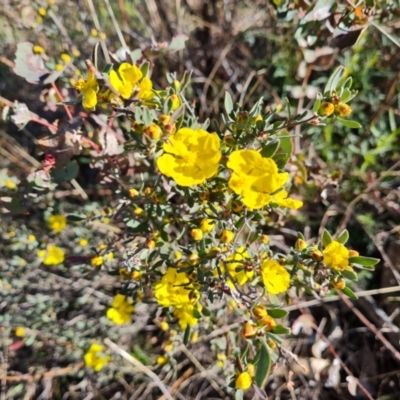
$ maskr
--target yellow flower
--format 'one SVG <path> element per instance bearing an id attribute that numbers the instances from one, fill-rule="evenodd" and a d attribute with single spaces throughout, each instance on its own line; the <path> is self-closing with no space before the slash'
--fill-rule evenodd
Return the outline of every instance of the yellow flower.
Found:
<path id="1" fill-rule="evenodd" d="M 60 57 L 62 61 L 66 64 L 72 63 L 70 62 L 72 61 L 70 56 L 68 54 L 64 53 L 60 55 Z"/>
<path id="2" fill-rule="evenodd" d="M 323 251 L 323 261 L 326 266 L 333 269 L 341 271 L 345 269 L 349 264 L 349 250 L 342 244 L 336 241 L 332 241 Z"/>
<path id="3" fill-rule="evenodd" d="M 5 179 L 4 186 L 7 188 L 11 190 L 15 190 L 17 187 L 17 186 L 12 180 L 8 179 L 6 181 Z"/>
<path id="4" fill-rule="evenodd" d="M 28 241 L 32 242 L 36 241 L 36 237 L 32 234 L 31 234 L 29 235 L 28 236 Z"/>
<path id="5" fill-rule="evenodd" d="M 25 328 L 20 326 L 15 329 L 15 335 L 18 337 L 24 337 L 25 335 Z"/>
<path id="6" fill-rule="evenodd" d="M 252 379 L 250 375 L 247 371 L 246 371 L 237 375 L 235 382 L 235 386 L 237 390 L 238 389 L 246 390 L 250 388 L 252 384 Z"/>
<path id="7" fill-rule="evenodd" d="M 103 256 L 99 255 L 97 256 L 95 256 L 91 258 L 91 264 L 96 267 L 100 267 L 104 262 L 104 260 Z"/>
<path id="8" fill-rule="evenodd" d="M 128 63 L 122 63 L 118 69 L 118 74 L 116 71 L 112 70 L 109 75 L 110 85 L 125 99 L 129 99 L 132 95 L 135 87 L 143 76 L 141 71 L 136 65 L 132 65 Z"/>
<path id="9" fill-rule="evenodd" d="M 267 291 L 271 294 L 276 294 L 284 292 L 289 288 L 290 282 L 290 275 L 285 268 L 280 265 L 277 261 L 271 260 L 264 260 L 261 265 L 261 269 L 262 279 L 266 287 Z"/>
<path id="10" fill-rule="evenodd" d="M 63 65 L 61 64 L 56 64 L 55 67 L 56 72 L 57 71 L 61 71 L 63 69 Z"/>
<path id="11" fill-rule="evenodd" d="M 234 238 L 234 232 L 233 232 L 230 230 L 223 230 L 221 233 L 220 238 L 223 243 L 231 243 Z"/>
<path id="12" fill-rule="evenodd" d="M 83 247 L 87 246 L 88 244 L 88 240 L 84 238 L 81 238 L 79 241 L 79 245 Z"/>
<path id="13" fill-rule="evenodd" d="M 167 307 L 172 306 L 179 307 L 188 304 L 192 304 L 196 302 L 198 297 L 198 291 L 194 289 L 186 273 L 182 272 L 178 272 L 175 268 L 169 267 L 159 283 L 155 284 L 155 296 L 160 306 Z"/>
<path id="14" fill-rule="evenodd" d="M 247 282 L 253 279 L 254 275 L 254 270 L 252 269 L 248 271 L 245 268 L 245 261 L 250 259 L 249 255 L 245 248 L 246 247 L 239 247 L 236 253 L 228 256 L 226 259 L 226 262 L 220 262 L 219 266 L 222 273 L 225 273 L 226 269 L 239 285 L 243 285 Z M 231 279 L 227 279 L 227 283 L 233 290 L 235 287 Z M 214 271 L 214 276 L 218 277 L 218 271 L 216 268 Z"/>
<path id="15" fill-rule="evenodd" d="M 44 8 L 40 8 L 39 7 L 38 12 L 41 16 L 45 16 L 47 13 L 46 9 Z"/>
<path id="16" fill-rule="evenodd" d="M 211 232 L 213 230 L 215 225 L 215 221 L 211 219 L 205 218 L 203 218 L 200 223 L 200 229 L 205 233 Z"/>
<path id="17" fill-rule="evenodd" d="M 85 81 L 82 77 L 78 79 L 77 84 L 76 82 L 75 88 L 82 94 L 83 100 L 82 104 L 84 108 L 89 110 L 93 109 L 96 105 L 98 100 L 97 98 L 97 94 L 99 87 L 98 83 L 93 72 L 89 70 L 87 78 Z"/>
<path id="18" fill-rule="evenodd" d="M 122 325 L 131 321 L 131 317 L 134 311 L 134 307 L 132 304 L 131 299 L 127 299 L 127 296 L 121 294 L 117 294 L 114 298 L 110 308 L 107 311 L 107 317 L 113 322 L 118 325 Z"/>
<path id="19" fill-rule="evenodd" d="M 191 235 L 194 240 L 199 241 L 203 238 L 203 231 L 200 229 L 192 229 L 191 231 Z"/>
<path id="20" fill-rule="evenodd" d="M 86 366 L 93 368 L 97 372 L 101 370 L 110 360 L 110 356 L 104 353 L 104 347 L 101 345 L 96 343 L 91 345 L 91 346 L 84 356 L 84 361 Z"/>
<path id="21" fill-rule="evenodd" d="M 48 265 L 57 265 L 63 263 L 65 257 L 64 252 L 62 249 L 54 245 L 50 245 L 45 249 L 47 250 L 39 250 L 38 252 L 38 256 L 43 259 L 43 264 Z"/>
<path id="22" fill-rule="evenodd" d="M 55 214 L 50 216 L 47 220 L 47 226 L 52 230 L 57 233 L 61 232 L 66 226 L 67 225 L 67 221 L 65 216 L 60 214 Z"/>
<path id="23" fill-rule="evenodd" d="M 196 306 L 192 304 L 186 304 L 186 305 L 179 307 L 177 307 L 174 311 L 174 316 L 178 319 L 178 323 L 181 329 L 184 330 L 186 329 L 188 325 L 193 326 L 197 324 L 198 323 L 198 319 L 193 315 L 194 309 L 201 309 L 201 305 L 199 304 Z"/>
<path id="24" fill-rule="evenodd" d="M 45 53 L 45 50 L 43 49 L 44 48 L 38 45 L 34 45 L 36 46 L 33 46 L 33 52 L 36 54 L 41 55 Z"/>
<path id="25" fill-rule="evenodd" d="M 181 128 L 176 133 L 169 136 L 168 142 L 163 145 L 164 153 L 157 161 L 157 165 L 162 174 L 172 178 L 178 185 L 185 186 L 189 186 L 203 183 L 208 179 L 216 175 L 221 157 L 220 148 L 220 139 L 216 133 L 209 133 L 201 129 L 194 130 L 189 128 Z"/>
<path id="26" fill-rule="evenodd" d="M 161 366 L 162 366 L 168 363 L 168 357 L 163 356 L 159 356 L 157 359 L 157 364 Z"/>
<path id="27" fill-rule="evenodd" d="M 227 165 L 233 172 L 228 183 L 229 187 L 237 194 L 242 196 L 242 202 L 250 209 L 258 209 L 270 203 L 275 203 L 282 207 L 292 208 L 296 209 L 302 207 L 302 202 L 287 197 L 288 193 L 283 190 L 274 195 L 271 195 L 281 189 L 286 183 L 289 177 L 289 173 L 279 173 L 278 168 L 274 160 L 270 158 L 263 158 L 260 153 L 255 150 L 239 150 L 233 152 L 229 157 Z"/>

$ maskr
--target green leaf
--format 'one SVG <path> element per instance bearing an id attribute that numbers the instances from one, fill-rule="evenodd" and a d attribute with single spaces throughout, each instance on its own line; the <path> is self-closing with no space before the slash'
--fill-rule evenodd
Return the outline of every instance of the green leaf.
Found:
<path id="1" fill-rule="evenodd" d="M 298 239 L 301 239 L 305 241 L 305 239 L 304 235 L 300 232 L 298 232 L 297 235 Z"/>
<path id="2" fill-rule="evenodd" d="M 147 61 L 145 62 L 144 62 L 140 68 L 141 71 L 143 75 L 143 77 L 147 77 L 147 75 L 149 71 L 150 67 L 150 63 Z"/>
<path id="3" fill-rule="evenodd" d="M 183 50 L 185 47 L 185 43 L 188 39 L 188 36 L 183 34 L 181 34 L 172 38 L 171 42 L 170 43 L 165 49 L 169 51 L 176 51 Z"/>
<path id="4" fill-rule="evenodd" d="M 362 127 L 362 125 L 356 121 L 351 120 L 347 120 L 343 118 L 339 117 L 336 117 L 337 121 L 343 125 L 347 127 L 352 128 L 358 129 Z"/>
<path id="5" fill-rule="evenodd" d="M 272 330 L 273 333 L 278 334 L 290 334 L 290 329 L 285 327 L 281 325 L 276 325 Z"/>
<path id="6" fill-rule="evenodd" d="M 227 91 L 226 90 L 225 95 L 224 104 L 226 112 L 229 115 L 233 110 L 233 101 L 231 96 L 229 92 Z"/>
<path id="7" fill-rule="evenodd" d="M 289 313 L 285 310 L 281 309 L 270 309 L 272 310 L 268 310 L 268 315 L 272 317 L 273 318 L 284 318 Z"/>
<path id="8" fill-rule="evenodd" d="M 102 72 L 103 73 L 108 75 L 113 68 L 113 64 L 112 63 L 108 63 L 103 69 Z"/>
<path id="9" fill-rule="evenodd" d="M 341 272 L 342 276 L 353 281 L 358 281 L 358 274 L 353 271 L 345 270 Z"/>
<path id="10" fill-rule="evenodd" d="M 265 339 L 261 339 L 260 342 L 261 347 L 259 352 L 260 356 L 258 361 L 256 365 L 256 368 L 254 380 L 257 385 L 261 388 L 263 388 L 270 371 L 271 365 L 271 358 L 268 347 L 265 341 Z"/>
<path id="11" fill-rule="evenodd" d="M 73 160 L 64 166 L 60 168 L 54 169 L 52 170 L 51 175 L 53 181 L 59 183 L 65 181 L 70 181 L 74 179 L 75 179 L 79 172 L 79 166 L 76 160 Z"/>
<path id="12" fill-rule="evenodd" d="M 84 215 L 83 214 L 79 215 L 75 215 L 71 214 L 66 216 L 67 220 L 67 221 L 72 222 L 79 222 L 85 220 L 86 220 L 87 217 Z"/>
<path id="13" fill-rule="evenodd" d="M 190 325 L 188 324 L 185 330 L 183 341 L 183 342 L 185 345 L 188 344 L 189 340 L 190 340 L 190 336 L 191 330 Z"/>
<path id="14" fill-rule="evenodd" d="M 348 297 L 352 299 L 358 299 L 358 298 L 355 294 L 350 288 L 346 287 L 342 290 L 342 294 L 343 293 Z"/>
<path id="15" fill-rule="evenodd" d="M 208 308 L 204 307 L 202 309 L 202 314 L 207 317 L 211 316 L 211 312 Z"/>
<path id="16" fill-rule="evenodd" d="M 322 242 L 325 247 L 329 245 L 333 240 L 332 237 L 329 232 L 328 232 L 325 228 L 321 238 Z"/>
<path id="17" fill-rule="evenodd" d="M 198 309 L 194 308 L 193 311 L 193 317 L 197 319 L 200 319 L 201 318 L 201 314 Z"/>
<path id="18" fill-rule="evenodd" d="M 349 232 L 345 228 L 339 235 L 337 239 L 338 242 L 344 245 L 348 241 L 349 237 Z"/>
<path id="19" fill-rule="evenodd" d="M 267 144 L 262 148 L 261 153 L 262 157 L 266 158 L 270 158 L 271 157 L 275 154 L 278 149 L 280 144 L 279 140 L 273 140 Z"/>
<path id="20" fill-rule="evenodd" d="M 332 92 L 336 90 L 339 83 L 342 78 L 345 71 L 345 69 L 343 66 L 339 66 L 333 73 L 329 79 L 324 89 L 324 94 L 327 95 L 332 96 Z"/>
<path id="21" fill-rule="evenodd" d="M 142 57 L 142 51 L 139 49 L 134 49 L 130 54 L 131 59 L 133 64 L 136 64 Z"/>
<path id="22" fill-rule="evenodd" d="M 380 261 L 380 259 L 367 257 L 362 256 L 358 256 L 356 257 L 350 257 L 349 259 L 349 263 L 353 264 L 358 264 L 364 267 L 372 267 L 379 263 Z"/>
<path id="23" fill-rule="evenodd" d="M 313 109 L 312 109 L 314 113 L 318 112 L 319 109 L 322 102 L 322 96 L 319 92 L 317 95 L 316 101 L 314 102 Z"/>
<path id="24" fill-rule="evenodd" d="M 242 389 L 237 389 L 235 395 L 235 400 L 243 400 L 243 395 L 244 393 Z"/>
<path id="25" fill-rule="evenodd" d="M 350 89 L 352 85 L 353 81 L 352 77 L 348 77 L 344 82 L 342 86 L 344 90 L 345 89 Z"/>
<path id="26" fill-rule="evenodd" d="M 351 99 L 352 98 L 352 94 L 350 90 L 344 87 L 342 95 L 340 97 L 340 101 L 341 103 L 345 103 Z"/>

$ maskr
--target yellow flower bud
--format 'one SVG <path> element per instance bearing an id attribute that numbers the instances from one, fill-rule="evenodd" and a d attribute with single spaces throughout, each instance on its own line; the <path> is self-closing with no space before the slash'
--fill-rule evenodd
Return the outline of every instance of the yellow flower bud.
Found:
<path id="1" fill-rule="evenodd" d="M 193 343 L 197 343 L 199 338 L 199 333 L 196 331 L 192 333 L 191 338 L 191 342 Z"/>
<path id="2" fill-rule="evenodd" d="M 246 322 L 243 327 L 242 330 L 242 337 L 246 339 L 254 338 L 255 337 L 257 333 L 257 329 L 255 325 L 254 324 L 250 322 Z"/>
<path id="3" fill-rule="evenodd" d="M 264 234 L 264 236 L 263 234 L 260 238 L 260 240 L 263 244 L 267 244 L 271 241 L 270 240 L 269 236 Z"/>
<path id="4" fill-rule="evenodd" d="M 351 114 L 352 110 L 350 106 L 344 103 L 339 103 L 335 108 L 335 114 L 341 117 L 345 117 Z"/>
<path id="5" fill-rule="evenodd" d="M 191 235 L 194 240 L 199 241 L 203 238 L 203 231 L 200 229 L 199 229 L 195 228 L 197 229 L 192 229 L 191 231 Z"/>
<path id="6" fill-rule="evenodd" d="M 97 30 L 93 28 L 92 30 L 91 28 L 91 33 L 90 31 L 91 36 L 96 37 L 98 36 L 98 32 Z"/>
<path id="7" fill-rule="evenodd" d="M 271 340 L 267 340 L 267 344 L 271 349 L 275 349 L 277 346 L 275 341 Z"/>
<path id="8" fill-rule="evenodd" d="M 87 246 L 88 244 L 88 240 L 84 238 L 81 238 L 79 241 L 79 245 L 83 247 Z"/>
<path id="9" fill-rule="evenodd" d="M 60 71 L 64 68 L 62 64 L 56 64 L 55 66 L 55 70 L 58 71 Z"/>
<path id="10" fill-rule="evenodd" d="M 224 142 L 226 146 L 231 147 L 235 146 L 236 142 L 236 138 L 235 140 L 234 136 L 230 135 L 226 135 L 224 138 Z"/>
<path id="11" fill-rule="evenodd" d="M 234 232 L 233 232 L 230 230 L 223 230 L 221 233 L 220 238 L 223 243 L 231 243 L 234 238 Z"/>
<path id="12" fill-rule="evenodd" d="M 166 321 L 162 321 L 160 324 L 160 329 L 165 332 L 169 330 L 169 325 Z"/>
<path id="13" fill-rule="evenodd" d="M 346 286 L 346 284 L 344 280 L 340 278 L 339 279 L 335 281 L 336 280 L 331 280 L 330 283 L 332 286 L 334 288 L 338 290 L 343 290 Z"/>
<path id="14" fill-rule="evenodd" d="M 165 356 L 159 356 L 157 359 L 157 364 L 161 366 L 162 366 L 168 363 L 168 358 Z"/>
<path id="15" fill-rule="evenodd" d="M 146 247 L 149 249 L 154 249 L 156 245 L 155 241 L 153 240 L 148 240 L 146 243 Z"/>
<path id="16" fill-rule="evenodd" d="M 191 254 L 190 254 L 188 258 L 189 264 L 193 266 L 194 265 L 198 264 L 199 260 L 199 258 L 198 254 L 194 253 L 193 253 Z"/>
<path id="17" fill-rule="evenodd" d="M 62 61 L 66 64 L 67 64 L 71 63 L 72 59 L 71 58 L 68 54 L 64 53 L 60 55 L 60 57 Z"/>
<path id="18" fill-rule="evenodd" d="M 172 99 L 172 104 L 171 109 L 174 111 L 179 108 L 180 104 L 181 106 L 181 101 L 180 97 L 176 94 L 172 94 L 170 97 L 171 101 Z"/>
<path id="19" fill-rule="evenodd" d="M 148 135 L 152 140 L 157 140 L 161 138 L 163 134 L 163 132 L 159 125 L 153 124 L 151 126 L 147 127 L 144 129 L 144 133 Z"/>
<path id="20" fill-rule="evenodd" d="M 95 256 L 91 258 L 91 264 L 96 267 L 100 267 L 103 263 L 104 261 L 103 256 L 102 256 L 98 255 L 100 256 Z"/>
<path id="21" fill-rule="evenodd" d="M 335 111 L 335 107 L 333 103 L 329 102 L 323 102 L 320 106 L 318 110 L 318 114 L 321 116 L 329 116 Z"/>
<path id="22" fill-rule="evenodd" d="M 267 315 L 268 315 L 268 313 L 265 307 L 261 305 L 256 305 L 253 309 L 253 314 L 254 314 L 256 318 L 261 318 Z"/>
<path id="23" fill-rule="evenodd" d="M 130 190 L 129 188 L 128 194 L 129 192 L 129 197 L 133 198 L 139 195 L 139 193 L 136 189 L 132 188 Z"/>
<path id="24" fill-rule="evenodd" d="M 44 8 L 40 8 L 39 7 L 38 12 L 41 16 L 45 16 L 47 13 L 46 9 Z"/>
<path id="25" fill-rule="evenodd" d="M 172 85 L 175 90 L 177 90 L 181 89 L 181 82 L 175 79 L 176 80 L 174 80 Z"/>
<path id="26" fill-rule="evenodd" d="M 142 272 L 141 271 L 133 270 L 131 274 L 131 278 L 136 281 L 140 280 L 142 276 Z"/>
<path id="27" fill-rule="evenodd" d="M 258 320 L 258 323 L 262 326 L 263 326 L 266 331 L 270 331 L 271 330 L 276 326 L 276 322 L 275 321 L 271 316 L 267 315 L 264 316 Z"/>
<path id="28" fill-rule="evenodd" d="M 134 210 L 134 214 L 138 216 L 143 214 L 144 212 L 145 211 L 141 208 L 139 207 Z"/>
<path id="29" fill-rule="evenodd" d="M 105 40 L 107 36 L 106 35 L 104 32 L 101 32 L 99 36 L 99 37 L 101 40 Z"/>
<path id="30" fill-rule="evenodd" d="M 129 273 L 127 269 L 125 268 L 120 268 L 118 271 L 120 276 L 125 280 L 128 280 L 129 278 Z"/>
<path id="31" fill-rule="evenodd" d="M 34 45 L 36 46 L 33 46 L 33 52 L 36 54 L 40 55 L 45 53 L 45 50 L 43 49 L 44 48 L 38 45 Z"/>
<path id="32" fill-rule="evenodd" d="M 36 241 L 36 237 L 32 234 L 31 234 L 29 235 L 28 236 L 28 241 L 32 242 Z"/>
<path id="33" fill-rule="evenodd" d="M 25 328 L 20 326 L 15 329 L 15 335 L 18 337 L 24 337 L 25 335 Z"/>
<path id="34" fill-rule="evenodd" d="M 295 249 L 298 250 L 302 251 L 303 250 L 306 248 L 307 248 L 307 244 L 304 240 L 300 239 L 297 239 L 296 243 L 295 244 Z"/>
<path id="35" fill-rule="evenodd" d="M 248 364 L 247 366 L 247 370 L 251 377 L 254 377 L 255 373 L 255 368 L 254 364 Z"/>
<path id="36" fill-rule="evenodd" d="M 73 50 L 72 48 L 72 53 L 73 57 L 79 57 L 81 53 L 80 52 L 78 49 L 74 48 Z"/>
<path id="37" fill-rule="evenodd" d="M 312 252 L 311 256 L 313 260 L 318 262 L 322 261 L 324 257 L 322 252 L 320 250 L 316 250 Z"/>
<path id="38" fill-rule="evenodd" d="M 359 252 L 355 250 L 349 250 L 349 257 L 357 257 L 359 256 Z"/>
<path id="39" fill-rule="evenodd" d="M 200 229 L 205 233 L 211 232 L 214 228 L 215 224 L 215 221 L 211 219 L 205 218 L 204 217 L 200 223 Z"/>
<path id="40" fill-rule="evenodd" d="M 235 382 L 235 386 L 237 390 L 238 389 L 246 390 L 250 388 L 252 384 L 252 379 L 249 373 L 250 372 L 245 371 L 237 375 Z"/>

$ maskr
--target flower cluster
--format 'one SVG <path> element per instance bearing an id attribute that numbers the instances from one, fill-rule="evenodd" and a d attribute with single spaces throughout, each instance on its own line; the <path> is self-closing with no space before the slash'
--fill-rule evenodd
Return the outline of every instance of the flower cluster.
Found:
<path id="1" fill-rule="evenodd" d="M 84 356 L 84 359 L 85 365 L 93 369 L 98 372 L 99 371 L 110 361 L 110 356 L 105 353 L 104 351 L 104 347 L 97 343 L 95 343 L 91 345 L 91 346 Z"/>
<path id="2" fill-rule="evenodd" d="M 197 324 L 197 318 L 194 317 L 194 309 L 200 310 L 201 308 L 200 304 L 198 304 L 199 294 L 198 290 L 195 289 L 193 284 L 185 272 L 178 272 L 176 268 L 169 267 L 159 283 L 155 284 L 155 297 L 159 305 L 166 307 L 174 307 L 174 315 L 178 318 L 180 327 L 184 330 L 188 324 L 191 326 Z"/>
<path id="3" fill-rule="evenodd" d="M 287 198 L 288 193 L 282 189 L 287 182 L 289 177 L 289 173 L 279 173 L 278 168 L 274 160 L 270 158 L 263 158 L 259 152 L 255 150 L 239 150 L 233 152 L 229 157 L 227 165 L 233 172 L 229 181 L 229 188 L 237 194 L 241 196 L 243 203 L 250 209 L 259 209 L 271 203 L 274 203 L 282 207 L 297 209 L 302 206 L 302 201 Z"/>
<path id="4" fill-rule="evenodd" d="M 114 298 L 110 308 L 107 311 L 107 317 L 113 322 L 118 325 L 126 324 L 131 321 L 131 318 L 134 311 L 134 307 L 131 299 L 128 299 L 126 295 L 117 294 Z"/>

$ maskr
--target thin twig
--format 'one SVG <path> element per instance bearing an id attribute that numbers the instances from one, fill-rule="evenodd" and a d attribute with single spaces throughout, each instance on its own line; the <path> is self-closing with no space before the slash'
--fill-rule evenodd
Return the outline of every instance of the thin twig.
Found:
<path id="1" fill-rule="evenodd" d="M 332 296 L 319 299 L 302 302 L 291 306 L 283 307 L 286 311 L 291 311 L 303 308 L 322 305 L 324 303 L 341 300 L 341 297 L 337 295 Z M 393 286 L 395 287 L 390 287 L 378 289 L 356 292 L 357 297 L 364 297 L 372 295 L 382 294 L 395 292 L 400 290 L 400 286 Z"/>
<path id="2" fill-rule="evenodd" d="M 392 354 L 400 362 L 400 354 L 394 347 L 382 334 L 352 303 L 349 298 L 340 292 L 338 292 L 340 298 L 351 310 L 369 330 L 375 334 L 376 336 L 382 343 Z"/>
<path id="3" fill-rule="evenodd" d="M 122 349 L 108 338 L 107 337 L 104 341 L 105 344 L 122 357 L 137 368 L 146 375 L 153 380 L 153 381 L 159 388 L 163 393 L 167 399 L 172 400 L 173 399 L 170 393 L 156 374 L 149 369 L 139 361 L 133 357 L 128 353 Z"/>

